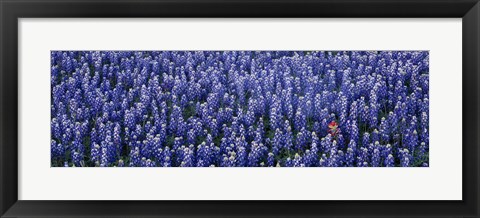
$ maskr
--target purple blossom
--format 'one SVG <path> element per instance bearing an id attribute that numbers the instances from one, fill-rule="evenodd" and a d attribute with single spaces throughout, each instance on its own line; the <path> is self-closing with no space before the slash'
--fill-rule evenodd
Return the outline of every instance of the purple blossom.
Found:
<path id="1" fill-rule="evenodd" d="M 429 167 L 429 51 L 174 51 L 51 51 L 51 62 L 51 167 L 206 167 L 215 166 L 230 167 Z"/>

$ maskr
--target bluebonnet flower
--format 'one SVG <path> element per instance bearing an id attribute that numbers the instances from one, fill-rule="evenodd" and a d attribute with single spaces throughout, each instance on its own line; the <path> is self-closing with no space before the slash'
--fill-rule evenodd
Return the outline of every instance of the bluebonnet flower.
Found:
<path id="1" fill-rule="evenodd" d="M 296 167 L 303 167 L 306 165 L 303 162 L 302 157 L 297 153 L 296 153 L 293 160 L 293 166 Z"/>
<path id="2" fill-rule="evenodd" d="M 429 53 L 424 51 L 166 51 L 51 51 L 51 166 L 158 167 L 208 167 L 212 166 L 233 167 L 293 166 L 320 167 L 410 166 L 421 167 L 428 166 L 429 144 Z"/>
<path id="3" fill-rule="evenodd" d="M 274 154 L 272 153 L 268 153 L 267 162 L 267 166 L 272 167 L 274 166 L 275 162 L 274 158 Z"/>
<path id="4" fill-rule="evenodd" d="M 369 156 L 368 149 L 364 147 L 362 147 L 361 146 L 360 151 L 357 157 L 357 166 L 360 167 L 368 167 L 369 160 Z"/>
<path id="5" fill-rule="evenodd" d="M 405 148 L 405 149 L 402 150 L 402 149 L 399 150 L 401 166 L 404 167 L 409 167 L 411 163 L 412 159 L 410 153 L 409 155 L 409 150 Z"/>
<path id="6" fill-rule="evenodd" d="M 388 154 L 387 158 L 385 160 L 385 166 L 388 167 L 393 167 L 394 165 L 394 158 L 392 154 Z"/>
<path id="7" fill-rule="evenodd" d="M 380 151 L 378 148 L 374 148 L 371 160 L 371 163 L 372 167 L 379 167 L 381 162 Z"/>

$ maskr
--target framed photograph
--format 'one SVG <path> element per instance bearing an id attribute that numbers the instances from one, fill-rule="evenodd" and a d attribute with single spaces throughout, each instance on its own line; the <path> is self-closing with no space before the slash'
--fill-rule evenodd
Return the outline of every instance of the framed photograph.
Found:
<path id="1" fill-rule="evenodd" d="M 0 217 L 371 217 L 479 217 L 479 75 L 480 5 L 477 0 L 352 1 L 346 0 L 257 1 L 177 0 L 116 1 L 58 0 L 19 1 L 1 0 L 0 5 L 1 20 L 0 89 Z"/>

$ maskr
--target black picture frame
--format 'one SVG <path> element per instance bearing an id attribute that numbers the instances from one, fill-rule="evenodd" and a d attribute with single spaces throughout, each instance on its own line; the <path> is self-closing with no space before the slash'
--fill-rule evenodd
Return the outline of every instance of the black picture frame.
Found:
<path id="1" fill-rule="evenodd" d="M 1 71 L 0 77 L 0 217 L 341 217 L 479 217 L 479 133 L 479 108 L 480 18 L 480 3 L 476 0 L 255 0 L 141 0 L 98 1 L 90 0 L 0 0 L 1 29 L 0 60 Z M 437 18 L 452 17 L 462 18 L 462 50 L 463 60 L 462 64 L 463 150 L 463 200 L 459 201 L 24 201 L 18 200 L 18 64 L 18 18 L 56 18 L 94 18 L 175 17 L 213 17 L 217 18 L 234 17 L 360 17 L 383 18 L 390 17 L 427 18 Z"/>

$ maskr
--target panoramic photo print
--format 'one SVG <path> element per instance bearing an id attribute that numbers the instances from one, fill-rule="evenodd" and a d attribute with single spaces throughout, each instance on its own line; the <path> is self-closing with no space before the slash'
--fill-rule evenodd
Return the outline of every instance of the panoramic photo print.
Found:
<path id="1" fill-rule="evenodd" d="M 51 167 L 429 167 L 429 51 L 237 51 L 51 51 Z"/>

